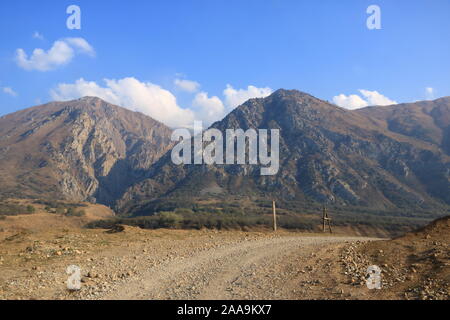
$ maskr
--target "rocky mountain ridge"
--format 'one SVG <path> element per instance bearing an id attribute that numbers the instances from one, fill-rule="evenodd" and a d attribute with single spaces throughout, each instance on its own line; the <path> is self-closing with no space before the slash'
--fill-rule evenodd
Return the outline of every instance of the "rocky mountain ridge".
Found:
<path id="1" fill-rule="evenodd" d="M 0 189 L 1 195 L 13 197 L 56 198 L 75 200 L 85 200 L 112 205 L 115 199 L 121 195 L 123 189 L 137 181 L 142 173 L 146 170 L 163 154 L 171 147 L 170 136 L 171 132 L 169 128 L 145 115 L 112 105 L 96 97 L 85 97 L 77 100 L 66 102 L 54 102 L 16 112 L 0 118 L 0 158 L 2 162 L 0 176 L 3 183 Z"/>
<path id="2" fill-rule="evenodd" d="M 296 90 L 278 90 L 267 98 L 250 100 L 234 110 L 222 120 L 211 126 L 224 132 L 228 129 L 280 129 L 280 170 L 276 176 L 260 176 L 259 166 L 245 165 L 191 165 L 177 166 L 171 163 L 169 154 L 163 157 L 148 171 L 146 179 L 129 188 L 119 203 L 119 207 L 129 208 L 139 203 L 144 207 L 146 202 L 163 197 L 168 198 L 199 195 L 212 198 L 220 198 L 246 195 L 252 198 L 263 198 L 271 197 L 301 201 L 311 200 L 319 203 L 368 207 L 383 210 L 393 208 L 419 208 L 423 209 L 450 204 L 450 163 L 447 148 L 449 132 L 450 97 L 434 101 L 386 107 L 375 107 L 352 111 L 341 108 Z"/>
<path id="3" fill-rule="evenodd" d="M 381 107 L 372 107 L 356 110 L 347 110 L 299 91 L 280 89 L 268 97 L 249 100 L 211 126 L 225 133 L 225 129 L 280 129 L 280 171 L 274 176 L 261 176 L 259 165 L 174 165 L 171 160 L 171 130 L 164 125 L 142 114 L 112 105 L 97 98 L 89 97 L 67 102 L 55 102 L 20 111 L 0 118 L 0 158 L 2 162 L 0 194 L 5 197 L 37 197 L 95 201 L 115 207 L 122 213 L 145 212 L 151 214 L 149 203 L 161 199 L 193 198 L 226 200 L 235 197 L 246 197 L 252 200 L 274 198 L 300 202 L 364 207 L 379 210 L 401 209 L 424 210 L 450 206 L 450 98 Z"/>

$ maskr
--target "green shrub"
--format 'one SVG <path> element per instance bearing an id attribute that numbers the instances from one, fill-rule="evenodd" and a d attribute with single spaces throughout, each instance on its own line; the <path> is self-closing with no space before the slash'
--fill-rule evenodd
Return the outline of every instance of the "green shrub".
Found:
<path id="1" fill-rule="evenodd" d="M 71 207 L 69 208 L 68 208 L 65 214 L 67 216 L 71 216 L 78 217 L 85 216 L 85 210 L 78 210 L 78 211 Z"/>
<path id="2" fill-rule="evenodd" d="M 194 213 L 191 209 L 185 208 L 177 208 L 175 211 L 175 213 L 182 215 L 192 214 Z"/>
<path id="3" fill-rule="evenodd" d="M 272 201 L 265 199 L 255 201 L 247 198 L 243 199 L 236 197 L 233 201 L 224 199 L 217 201 L 208 202 L 185 198 L 161 199 L 150 202 L 137 211 L 129 210 L 129 217 L 122 216 L 114 219 L 91 222 L 88 227 L 94 228 L 110 228 L 118 223 L 147 229 L 168 228 L 197 229 L 205 228 L 214 229 L 246 229 L 254 227 L 272 228 Z M 335 206 L 331 205 L 328 207 L 333 226 L 340 227 L 350 226 L 361 227 L 368 226 L 385 230 L 392 234 L 407 231 L 425 224 L 431 220 L 450 212 L 449 208 L 444 208 L 442 212 L 422 210 L 403 210 L 396 208 L 382 211 L 377 209 L 353 206 Z M 322 211 L 322 204 L 305 199 L 301 200 L 277 200 L 278 226 L 282 228 L 309 231 L 320 231 Z"/>
<path id="4" fill-rule="evenodd" d="M 158 214 L 159 220 L 159 222 L 161 227 L 170 228 L 178 228 L 183 220 L 183 216 L 173 212 L 161 212 Z"/>

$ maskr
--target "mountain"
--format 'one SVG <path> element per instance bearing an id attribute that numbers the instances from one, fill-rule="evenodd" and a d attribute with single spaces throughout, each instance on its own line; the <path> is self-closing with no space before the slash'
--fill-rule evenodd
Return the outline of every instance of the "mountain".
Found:
<path id="1" fill-rule="evenodd" d="M 449 150 L 450 132 L 450 98 L 444 98 L 433 101 L 351 110 L 347 110 L 296 90 L 278 90 L 267 98 L 251 99 L 233 111 L 222 120 L 211 125 L 225 133 L 225 129 L 280 129 L 280 170 L 275 176 L 260 176 L 260 166 L 250 165 L 174 165 L 171 161 L 170 152 L 158 160 L 146 174 L 145 178 L 129 188 L 118 202 L 118 208 L 122 211 L 130 211 L 140 214 L 150 213 L 154 208 L 153 203 L 161 199 L 188 198 L 205 199 L 232 199 L 246 196 L 250 199 L 268 199 L 272 197 L 300 202 L 326 203 L 341 206 L 355 206 L 383 210 L 408 208 L 424 210 L 450 205 L 450 154 Z"/>
<path id="2" fill-rule="evenodd" d="M 148 214 L 165 208 L 169 210 L 182 206 L 192 208 L 196 202 L 220 201 L 240 209 L 243 203 L 260 203 L 274 198 L 285 208 L 293 203 L 292 212 L 302 212 L 303 207 L 325 204 L 342 208 L 364 208 L 379 212 L 396 210 L 402 212 L 432 211 L 437 212 L 450 208 L 450 98 L 387 106 L 378 106 L 355 110 L 347 110 L 299 91 L 282 89 L 265 98 L 251 99 L 211 126 L 225 133 L 226 129 L 280 129 L 280 168 L 275 176 L 261 176 L 259 165 L 174 165 L 171 160 L 171 129 L 145 115 L 116 106 L 94 97 L 88 97 L 66 102 L 53 102 L 0 117 L 0 197 L 85 200 L 113 206 L 121 213 Z"/>
<path id="3" fill-rule="evenodd" d="M 172 132 L 168 127 L 145 115 L 113 105 L 94 97 L 85 97 L 77 100 L 65 102 L 54 102 L 19 111 L 0 118 L 0 195 L 4 197 L 41 198 L 76 200 L 87 200 L 111 205 L 121 196 L 125 189 L 141 179 L 142 174 L 148 170 L 154 162 L 171 148 L 170 136 Z"/>

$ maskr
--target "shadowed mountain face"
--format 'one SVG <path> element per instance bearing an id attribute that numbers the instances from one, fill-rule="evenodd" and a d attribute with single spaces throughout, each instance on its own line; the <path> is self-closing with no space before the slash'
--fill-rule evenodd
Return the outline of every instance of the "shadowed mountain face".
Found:
<path id="1" fill-rule="evenodd" d="M 94 97 L 84 98 L 67 102 L 55 102 L 23 110 L 0 118 L 0 195 L 7 197 L 26 197 L 97 201 L 106 204 L 113 204 L 115 200 L 121 196 L 125 189 L 141 179 L 142 173 L 150 168 L 153 163 L 171 147 L 170 136 L 171 132 L 169 128 L 147 116 L 118 107 Z"/>
<path id="2" fill-rule="evenodd" d="M 264 199 L 270 196 L 300 201 L 311 200 L 320 203 L 332 203 L 338 205 L 362 206 L 379 209 L 400 208 L 417 208 L 426 209 L 450 204 L 450 164 L 449 160 L 450 98 L 384 107 L 371 107 L 354 111 L 346 110 L 298 91 L 278 90 L 267 98 L 249 100 L 221 121 L 211 125 L 225 133 L 225 129 L 280 129 L 280 170 L 276 176 L 260 176 L 260 166 L 244 165 L 191 165 L 177 166 L 171 163 L 170 152 L 161 158 L 146 174 L 146 178 L 128 189 L 118 204 L 122 210 L 141 212 L 152 199 L 161 198 L 194 196 L 208 198 L 247 195 L 251 197 Z"/>

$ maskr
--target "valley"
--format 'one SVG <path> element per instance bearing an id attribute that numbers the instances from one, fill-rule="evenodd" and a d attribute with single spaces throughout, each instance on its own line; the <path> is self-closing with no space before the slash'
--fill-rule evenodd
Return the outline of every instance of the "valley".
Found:
<path id="1" fill-rule="evenodd" d="M 215 162 L 209 165 L 175 164 L 170 157 L 175 141 L 171 140 L 172 129 L 143 114 L 126 110 L 95 97 L 88 97 L 66 102 L 55 102 L 23 110 L 0 118 L 0 266 L 0 299 L 321 299 L 448 299 L 449 254 L 448 246 L 450 203 L 449 152 L 450 98 L 399 105 L 346 110 L 297 90 L 279 90 L 265 98 L 251 99 L 211 126 L 217 134 L 228 130 L 279 129 L 279 172 L 275 175 L 260 175 L 261 164 Z M 366 285 L 366 270 L 372 264 L 382 268 L 382 290 L 369 290 Z M 81 269 L 81 291 L 68 291 L 66 269 L 71 264 Z M 321 233 L 321 212 L 325 205 L 332 218 L 333 234 Z M 278 231 L 272 232 L 272 200 L 276 200 Z M 250 156 L 243 145 L 241 160 Z"/>

